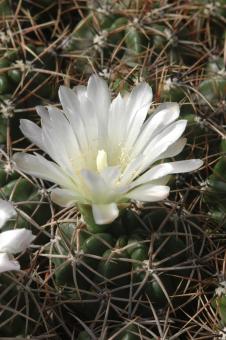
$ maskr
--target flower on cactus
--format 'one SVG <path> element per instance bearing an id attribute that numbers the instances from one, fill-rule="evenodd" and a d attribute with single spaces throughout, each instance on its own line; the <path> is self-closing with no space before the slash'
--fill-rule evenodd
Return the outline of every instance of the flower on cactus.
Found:
<path id="1" fill-rule="evenodd" d="M 218 296 L 226 295 L 226 281 L 223 281 L 219 283 L 219 285 L 215 290 L 215 295 Z"/>
<path id="2" fill-rule="evenodd" d="M 223 329 L 219 331 L 218 336 L 214 339 L 218 340 L 216 339 L 221 340 L 226 340 L 226 327 L 223 327 Z"/>
<path id="3" fill-rule="evenodd" d="M 11 257 L 6 253 L 0 253 L 0 273 L 8 271 L 16 271 L 20 270 L 20 265 L 18 261 L 11 259 Z"/>
<path id="4" fill-rule="evenodd" d="M 16 254 L 25 251 L 27 247 L 31 244 L 35 237 L 30 230 L 25 230 L 27 229 L 23 228 L 19 229 L 8 230 L 0 233 L 0 273 L 7 271 L 16 270 L 20 270 L 20 266 L 18 262 L 13 259 L 11 254 Z M 16 211 L 10 202 L 6 201 L 0 199 L 0 222 L 1 224 L 0 229 L 3 225 L 8 219 L 16 215 Z"/>
<path id="5" fill-rule="evenodd" d="M 0 229 L 1 229 L 7 220 L 16 215 L 16 212 L 14 208 L 11 203 L 2 199 L 0 199 Z"/>
<path id="6" fill-rule="evenodd" d="M 88 86 L 77 86 L 73 90 L 63 86 L 59 88 L 59 95 L 63 110 L 52 107 L 37 107 L 37 111 L 41 118 L 42 128 L 28 120 L 21 120 L 21 129 L 25 136 L 51 157 L 52 161 L 46 159 L 39 154 L 16 153 L 13 157 L 18 169 L 26 173 L 55 183 L 61 187 L 51 189 L 51 197 L 54 202 L 63 207 L 69 207 L 77 203 L 91 206 L 94 219 L 97 224 L 108 224 L 118 217 L 120 204 L 131 200 L 147 202 L 161 201 L 168 196 L 170 189 L 166 184 L 170 174 L 190 172 L 199 168 L 202 164 L 201 160 L 194 159 L 174 162 L 160 163 L 161 159 L 173 157 L 180 153 L 185 145 L 186 139 L 180 138 L 186 127 L 187 120 L 177 120 L 179 116 L 179 105 L 175 103 L 165 103 L 159 106 L 152 116 L 146 120 L 148 110 L 152 101 L 152 91 L 149 85 L 144 82 L 136 86 L 130 94 L 123 96 L 119 94 L 111 101 L 110 94 L 106 82 L 97 76 L 92 74 L 88 82 Z"/>
<path id="7" fill-rule="evenodd" d="M 31 231 L 24 228 L 20 228 L 22 229 L 16 229 L 4 231 L 5 232 L 0 233 L 0 250 L 1 254 L 3 252 L 12 254 L 16 254 L 25 251 L 29 246 L 35 237 L 34 236 Z"/>

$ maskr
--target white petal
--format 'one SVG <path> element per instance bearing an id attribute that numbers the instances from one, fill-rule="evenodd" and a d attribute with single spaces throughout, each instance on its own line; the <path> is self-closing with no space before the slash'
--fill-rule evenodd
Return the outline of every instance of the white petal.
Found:
<path id="1" fill-rule="evenodd" d="M 71 165 L 68 156 L 67 152 L 65 152 L 64 139 L 62 135 L 64 130 L 66 135 L 66 130 L 63 124 L 59 123 L 60 117 L 58 116 L 63 116 L 63 113 L 58 113 L 54 116 L 52 111 L 51 116 L 45 108 L 41 106 L 37 106 L 36 109 L 42 120 L 42 136 L 43 150 L 56 162 L 64 169 L 68 168 L 71 172 Z M 60 127 L 60 132 L 54 127 Z M 56 147 L 57 144 L 57 149 Z"/>
<path id="2" fill-rule="evenodd" d="M 144 149 L 154 136 L 155 136 L 159 133 L 167 126 L 177 119 L 179 116 L 179 105 L 176 103 L 162 103 L 158 108 L 142 127 L 142 130 L 137 140 L 132 154 L 134 156 L 138 154 Z"/>
<path id="3" fill-rule="evenodd" d="M 101 176 L 107 184 L 111 185 L 109 186 L 115 185 L 115 183 L 119 178 L 121 173 L 120 168 L 120 166 L 115 166 L 113 167 L 106 167 L 100 174 Z"/>
<path id="4" fill-rule="evenodd" d="M 190 172 L 196 170 L 202 166 L 203 162 L 202 160 L 196 159 L 190 159 L 192 160 L 178 161 L 160 164 L 153 167 L 148 171 L 145 173 L 132 183 L 132 187 L 133 187 L 158 179 L 167 175 L 179 173 L 183 173 Z"/>
<path id="5" fill-rule="evenodd" d="M 45 148 L 43 144 L 42 135 L 42 129 L 37 125 L 31 121 L 26 119 L 21 119 L 20 122 L 20 128 L 22 132 L 33 144 L 37 145 L 40 149 L 45 150 Z"/>
<path id="6" fill-rule="evenodd" d="M 80 149 L 79 142 L 76 135 L 75 135 L 69 122 L 64 115 L 63 112 L 58 109 L 51 107 L 48 108 L 52 127 L 52 129 L 55 138 L 58 142 L 57 146 L 58 148 L 58 153 L 61 153 L 61 155 L 65 155 L 68 159 L 64 158 L 67 163 L 68 167 L 70 167 L 70 165 L 73 161 L 75 159 L 80 156 Z"/>
<path id="7" fill-rule="evenodd" d="M 168 147 L 166 151 L 159 156 L 158 159 L 161 159 L 174 157 L 176 156 L 182 151 L 186 144 L 187 140 L 186 138 L 180 138 L 180 139 Z"/>
<path id="8" fill-rule="evenodd" d="M 21 229 L 17 229 L 5 231 L 1 233 L 0 234 L 0 248 L 1 252 L 9 253 L 11 254 L 15 254 L 26 250 L 26 248 L 30 246 L 31 242 L 33 241 L 35 237 L 30 230 L 28 230 L 23 228 Z"/>
<path id="9" fill-rule="evenodd" d="M 170 175 L 166 175 L 166 176 L 159 178 L 155 180 L 153 180 L 150 182 L 148 183 L 151 185 L 159 185 L 163 186 L 161 185 L 165 186 L 169 181 L 171 176 Z"/>
<path id="10" fill-rule="evenodd" d="M 98 119 L 92 103 L 89 99 L 86 94 L 86 88 L 82 86 L 78 86 L 75 91 L 63 86 L 61 86 L 59 90 L 59 95 L 62 106 L 65 113 L 71 125 L 75 135 L 78 139 L 81 150 L 87 152 L 88 148 L 97 149 L 98 135 Z"/>
<path id="11" fill-rule="evenodd" d="M 79 100 L 81 100 L 85 95 L 87 98 L 87 90 L 86 86 L 82 85 L 76 85 L 78 86 L 74 86 L 73 89 L 73 90 L 76 94 L 77 95 Z"/>
<path id="12" fill-rule="evenodd" d="M 147 156 L 146 160 L 142 166 L 143 171 L 147 169 L 150 165 L 151 164 L 158 159 L 160 155 L 168 149 L 170 145 L 174 143 L 180 138 L 186 127 L 187 121 L 185 120 L 178 120 L 167 127 L 159 134 L 153 138 L 153 139 L 150 143 L 146 148 L 143 153 Z"/>
<path id="13" fill-rule="evenodd" d="M 30 140 L 35 143 L 51 157 L 55 161 L 65 170 L 67 170 L 71 175 L 75 175 L 74 174 L 72 163 L 70 160 L 72 155 L 68 152 L 72 149 L 71 145 L 73 141 L 73 151 L 74 153 L 77 144 L 72 131 L 71 127 L 61 111 L 56 109 L 50 109 L 50 114 L 45 108 L 41 106 L 37 106 L 36 109 L 42 120 L 42 129 L 41 129 L 33 123 L 25 120 L 21 120 L 21 127 L 23 131 Z"/>
<path id="14" fill-rule="evenodd" d="M 90 196 L 86 198 L 88 198 L 93 202 L 100 202 L 107 203 L 106 199 L 110 199 L 108 198 L 112 196 L 112 194 L 107 184 L 101 176 L 92 171 L 86 169 L 81 171 L 81 174 L 84 180 L 85 184 L 87 188 L 87 195 Z"/>
<path id="15" fill-rule="evenodd" d="M 57 136 L 52 128 L 53 127 L 47 127 L 45 124 L 42 129 L 43 131 L 43 141 L 45 145 L 47 154 L 58 164 L 59 164 L 62 169 L 67 172 L 71 175 L 72 173 L 71 164 L 69 159 L 67 153 L 65 153 L 63 148 L 61 144 L 61 141 L 58 135 Z"/>
<path id="16" fill-rule="evenodd" d="M 105 120 L 107 117 L 108 111 L 110 104 L 110 95 L 108 87 L 106 82 L 101 78 L 96 75 L 92 75 L 89 79 L 87 87 L 87 95 L 88 97 L 92 102 L 95 106 L 96 111 L 98 112 L 99 118 Z"/>
<path id="17" fill-rule="evenodd" d="M 117 164 L 118 160 L 119 150 L 118 150 L 120 145 L 122 145 L 125 138 L 125 128 L 128 124 L 127 120 L 126 109 L 126 101 L 119 93 L 117 97 L 113 100 L 110 106 L 109 112 L 108 125 L 107 129 L 108 129 L 107 151 L 108 151 L 110 162 L 110 164 Z"/>
<path id="18" fill-rule="evenodd" d="M 74 165 L 80 157 L 80 149 L 79 144 L 77 138 L 74 133 L 72 127 L 62 111 L 53 107 L 48 107 L 48 115 L 44 112 L 42 107 L 37 107 L 37 109 L 42 116 L 45 116 L 44 121 L 42 118 L 42 139 L 44 146 L 44 150 L 49 154 L 52 159 L 56 162 L 66 171 L 72 176 L 74 176 Z"/>
<path id="19" fill-rule="evenodd" d="M 117 170 L 112 172 L 110 169 L 108 174 L 105 172 L 102 177 L 102 175 L 89 170 L 83 170 L 82 169 L 81 174 L 84 180 L 84 184 L 86 185 L 86 198 L 90 200 L 91 202 L 99 204 L 105 203 L 116 202 L 121 195 L 125 190 L 123 186 L 116 186 L 114 185 L 114 181 L 117 175 Z M 110 177 L 111 176 L 112 176 L 107 183 L 106 179 Z"/>
<path id="20" fill-rule="evenodd" d="M 116 204 L 115 203 L 112 203 L 108 204 L 92 204 L 92 206 L 93 216 L 96 223 L 101 225 L 102 224 L 108 224 L 112 222 L 118 217 L 119 213 L 119 211 Z"/>
<path id="21" fill-rule="evenodd" d="M 13 159 L 16 164 L 17 168 L 26 173 L 35 177 L 39 177 L 46 180 L 56 183 L 66 188 L 71 188 L 74 184 L 70 179 L 63 171 L 59 166 L 52 162 L 47 160 L 43 157 L 39 155 L 32 155 L 24 153 L 17 153 L 13 155 Z"/>
<path id="22" fill-rule="evenodd" d="M 130 162 L 124 171 L 121 181 L 122 184 L 128 184 L 141 173 L 143 168 L 142 164 L 146 164 L 150 161 L 150 157 L 148 157 L 148 155 L 144 156 L 143 154 L 139 154 L 132 162 Z M 158 158 L 155 160 L 166 158 L 173 157 L 180 153 L 183 149 L 186 143 L 186 138 L 182 138 L 177 141 L 168 147 L 166 151 L 164 153 L 160 154 Z M 134 187 L 133 182 L 131 187 Z"/>
<path id="23" fill-rule="evenodd" d="M 168 196 L 170 189 L 168 186 L 154 185 L 155 186 L 149 185 L 143 185 L 139 187 L 134 189 L 125 195 L 129 198 L 134 200 L 141 201 L 151 202 L 160 201 L 164 199 Z"/>
<path id="24" fill-rule="evenodd" d="M 156 119 L 160 119 L 161 121 L 160 126 L 161 124 L 164 128 L 165 127 L 177 119 L 179 116 L 180 111 L 179 104 L 175 102 L 164 102 L 159 105 L 153 114 L 152 118 L 154 118 L 155 115 L 156 117 Z"/>
<path id="25" fill-rule="evenodd" d="M 59 91 L 59 95 L 60 101 L 62 105 L 64 113 L 66 114 L 69 120 L 74 119 L 73 115 L 74 116 L 76 116 L 80 108 L 80 105 L 79 100 L 75 92 L 71 89 L 65 86 L 60 86 Z"/>
<path id="26" fill-rule="evenodd" d="M 110 95 L 108 87 L 106 82 L 102 79 L 96 75 L 92 75 L 89 79 L 87 87 L 87 95 L 88 99 L 92 102 L 92 109 L 95 113 L 97 118 L 98 118 L 98 133 L 99 149 L 103 148 L 103 144 L 106 139 L 107 133 L 107 129 L 108 113 L 110 105 Z"/>
<path id="27" fill-rule="evenodd" d="M 125 148 L 129 148 L 132 146 L 140 132 L 140 130 L 145 119 L 153 97 L 152 90 L 150 86 L 146 83 L 141 83 L 133 89 L 129 97 L 126 110 L 129 118 L 127 124 L 127 130 L 125 144 Z"/>
<path id="28" fill-rule="evenodd" d="M 69 190 L 56 188 L 51 191 L 51 198 L 53 202 L 62 207 L 70 207 L 75 205 L 76 203 L 77 202 L 86 204 L 87 202 L 83 197 L 76 193 Z"/>
<path id="29" fill-rule="evenodd" d="M 38 106 L 36 106 L 36 110 L 39 116 L 41 117 L 42 123 L 47 124 L 51 123 L 50 122 L 50 119 L 48 111 L 46 108 L 40 105 Z"/>
<path id="30" fill-rule="evenodd" d="M 58 138 L 57 141 L 52 128 L 49 112 L 48 111 L 45 107 L 41 106 L 36 106 L 36 110 L 38 114 L 41 118 L 42 124 L 42 142 L 44 147 L 42 148 L 52 159 L 58 163 L 63 166 L 64 162 L 61 163 L 61 156 L 60 158 L 61 153 L 59 153 L 59 148 L 56 148 L 56 145 L 59 145 Z"/>
<path id="31" fill-rule="evenodd" d="M 9 254 L 4 253 L 0 253 L 0 273 L 8 271 L 16 271 L 20 270 L 20 264 L 17 262 L 19 261 L 11 260 L 8 255 Z"/>
<path id="32" fill-rule="evenodd" d="M 180 112 L 180 108 L 178 103 L 174 102 L 164 102 L 166 103 L 161 103 L 153 113 L 153 114 L 150 118 L 150 120 L 154 120 L 152 122 L 154 128 L 153 131 L 156 131 L 156 134 L 164 128 L 176 120 L 179 116 Z"/>
<path id="33" fill-rule="evenodd" d="M 11 202 L 0 199 L 0 229 L 2 228 L 7 220 L 15 216 L 16 216 L 16 211 L 13 206 Z M 1 248 L 0 250 L 1 252 Z"/>
<path id="34" fill-rule="evenodd" d="M 61 86 L 59 90 L 59 96 L 63 109 L 63 110 L 69 121 L 73 129 L 75 136 L 78 138 L 80 145 L 81 148 L 87 148 L 88 146 L 87 136 L 87 132 L 84 125 L 84 119 L 88 119 L 87 111 L 86 114 L 81 114 L 81 111 L 83 111 L 83 107 L 81 107 L 80 102 L 76 95 L 74 91 L 64 86 Z"/>
<path id="35" fill-rule="evenodd" d="M 122 177 L 120 181 L 121 185 L 125 185 L 128 184 L 135 178 L 139 175 L 141 171 L 140 170 L 142 167 L 142 165 L 145 161 L 147 157 L 146 157 L 142 154 L 140 154 L 128 164 L 123 173 Z"/>

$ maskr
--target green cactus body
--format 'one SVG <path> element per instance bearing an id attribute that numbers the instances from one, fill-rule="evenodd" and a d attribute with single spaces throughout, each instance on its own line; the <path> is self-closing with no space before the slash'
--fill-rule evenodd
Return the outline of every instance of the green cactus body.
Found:
<path id="1" fill-rule="evenodd" d="M 221 141 L 220 148 L 220 152 L 221 150 L 224 154 L 226 151 L 226 139 L 222 139 Z"/>
<path id="2" fill-rule="evenodd" d="M 167 38 L 165 33 L 166 27 L 164 25 L 156 24 L 152 26 L 153 32 L 153 45 L 156 51 L 159 52 L 166 46 L 167 42 Z"/>
<path id="3" fill-rule="evenodd" d="M 213 169 L 213 173 L 208 177 L 207 182 L 207 189 L 205 192 L 204 199 L 211 209 L 211 214 L 214 219 L 219 222 L 220 220 L 224 221 L 224 214 L 226 211 L 225 207 L 226 199 L 225 192 L 226 194 L 226 178 L 225 174 L 226 158 L 225 156 L 222 156 L 218 162 L 216 164 Z M 222 216 L 222 218 L 219 217 Z"/>
<path id="4" fill-rule="evenodd" d="M 26 200 L 34 190 L 35 190 L 33 185 L 27 180 L 23 178 L 21 178 L 12 181 L 8 183 L 3 187 L 2 188 L 1 192 L 3 199 L 4 197 L 8 199 L 11 195 L 12 200 L 16 202 Z"/>
<path id="5" fill-rule="evenodd" d="M 206 68 L 207 72 L 210 76 L 217 75 L 218 75 L 224 71 L 225 67 L 223 58 L 217 57 L 213 58 L 208 62 L 208 63 Z"/>
<path id="6" fill-rule="evenodd" d="M 13 83 L 18 84 L 20 83 L 22 75 L 21 76 L 21 71 L 17 69 L 12 69 L 14 70 L 9 70 L 7 74 L 8 74 L 8 76 Z"/>
<path id="7" fill-rule="evenodd" d="M 2 145 L 6 144 L 7 136 L 7 121 L 4 117 L 0 116 L 0 145 Z"/>
<path id="8" fill-rule="evenodd" d="M 6 94 L 10 92 L 11 90 L 11 85 L 10 80 L 8 76 L 4 74 L 0 74 L 0 94 Z"/>
<path id="9" fill-rule="evenodd" d="M 127 261 L 128 257 L 128 253 L 126 251 L 112 250 L 108 249 L 103 253 L 102 258 L 97 268 L 97 271 L 99 275 L 96 275 L 96 277 L 95 281 L 99 283 L 105 282 L 111 286 L 116 286 L 114 285 L 120 286 L 129 282 L 130 277 L 129 273 L 130 273 L 131 266 L 129 262 Z"/>
<path id="10" fill-rule="evenodd" d="M 156 249 L 157 254 L 149 271 L 148 266 L 150 259 L 148 254 L 149 252 L 148 246 L 144 244 L 137 244 L 137 246 L 130 255 L 131 259 L 135 261 L 133 264 L 134 276 L 135 282 L 141 283 L 145 280 L 144 290 L 151 302 L 156 304 L 159 307 L 164 306 L 167 302 L 166 293 L 169 297 L 176 289 L 181 280 L 180 276 L 186 275 L 184 270 L 175 271 L 176 275 L 171 274 L 171 272 L 164 269 L 162 274 L 158 271 L 154 271 L 159 267 L 174 267 L 186 260 L 186 256 L 185 245 L 181 240 L 174 237 L 167 238 L 162 236 L 154 245 L 154 249 Z M 147 275 L 148 271 L 151 272 Z"/>
<path id="11" fill-rule="evenodd" d="M 125 31 L 125 38 L 126 50 L 124 55 L 123 58 L 128 65 L 132 67 L 136 65 L 138 61 L 139 63 L 141 53 L 144 51 L 144 47 L 147 39 L 136 25 L 137 24 L 130 23 L 127 27 Z"/>
<path id="12" fill-rule="evenodd" d="M 10 63 L 11 64 L 9 60 L 6 58 L 1 58 L 0 61 L 0 68 L 5 68 L 10 67 Z"/>
<path id="13" fill-rule="evenodd" d="M 6 51 L 3 57 L 9 60 L 11 63 L 17 60 L 19 56 L 18 51 L 17 49 L 9 49 L 11 50 L 7 50 L 7 53 Z"/>
<path id="14" fill-rule="evenodd" d="M 92 339 L 89 334 L 85 331 L 81 331 L 78 335 L 77 340 L 92 340 Z"/>
<path id="15" fill-rule="evenodd" d="M 21 271 L 2 272 L 0 262 L 0 338 L 17 339 L 69 339 L 88 340 L 113 338 L 117 340 L 221 338 L 226 322 L 225 294 L 217 296 L 214 292 L 216 282 L 225 280 L 226 184 L 225 102 L 226 98 L 225 41 L 226 0 L 165 1 L 137 0 L 21 0 L 0 0 L 0 143 L 1 151 L 0 177 L 1 199 L 11 201 L 17 213 L 2 226 L 1 232 L 19 228 L 29 229 L 36 237 L 32 245 L 25 251 L 9 258 L 20 263 Z M 110 159 L 116 146 L 127 145 L 127 136 L 136 143 L 141 135 L 134 133 L 140 123 L 139 131 L 143 136 L 138 143 L 148 143 L 155 133 L 155 126 L 150 136 L 148 119 L 162 102 L 178 102 L 180 107 L 180 118 L 188 121 L 183 136 L 188 140 L 182 152 L 176 155 L 177 143 L 173 146 L 174 151 L 164 162 L 201 158 L 205 163 L 198 171 L 167 176 L 170 193 L 165 200 L 153 202 L 117 204 L 121 213 L 113 223 L 99 226 L 95 223 L 90 205 L 60 207 L 51 201 L 51 190 L 56 188 L 51 182 L 37 179 L 14 172 L 13 154 L 19 152 L 38 153 L 49 159 L 46 140 L 52 136 L 48 129 L 40 137 L 39 128 L 33 131 L 33 144 L 20 132 L 20 119 L 27 119 L 41 126 L 48 114 L 44 109 L 41 117 L 36 114 L 35 105 L 54 106 L 61 109 L 57 95 L 60 84 L 72 88 L 79 86 L 76 99 L 70 113 L 65 110 L 65 118 L 74 113 L 72 140 L 78 137 L 78 146 L 84 151 L 77 127 L 86 141 L 84 128 L 93 121 L 83 121 L 83 99 L 87 104 L 84 110 L 93 117 L 100 114 L 85 95 L 84 86 L 91 73 L 102 75 L 107 80 L 113 100 L 120 95 L 111 107 L 111 114 L 118 109 L 117 105 L 125 105 L 125 129 L 115 133 L 115 143 L 107 145 L 108 164 L 118 166 L 124 156 L 124 149 L 120 159 Z M 133 86 L 143 81 L 152 86 L 154 102 L 150 105 L 146 121 L 142 106 L 137 116 L 133 110 L 133 99 L 126 99 Z M 164 129 L 167 121 L 182 129 L 183 122 L 176 122 L 177 111 L 171 111 L 154 123 Z M 64 139 L 61 146 L 56 145 L 56 155 L 52 161 L 60 160 L 65 168 Z M 134 163 L 143 158 L 132 145 L 125 151 Z M 135 92 L 144 106 L 146 95 L 140 99 L 144 84 Z M 97 95 L 96 101 L 104 99 L 105 88 L 102 82 L 100 99 Z M 115 127 L 112 115 L 112 126 L 106 124 L 108 132 Z M 38 148 L 41 143 L 45 144 L 44 155 Z M 103 114 L 108 112 L 106 100 L 103 105 Z M 92 148 L 89 134 L 86 146 Z M 165 184 L 165 177 L 154 181 Z M 72 177 L 77 175 L 77 163 L 75 173 L 72 165 Z M 96 160 L 88 159 L 95 167 Z M 54 120 L 54 109 L 50 117 Z"/>
<path id="16" fill-rule="evenodd" d="M 214 307 L 219 314 L 220 316 L 220 320 L 223 325 L 226 326 L 226 295 L 223 295 L 219 296 L 214 299 L 214 304 L 213 302 Z"/>
<path id="17" fill-rule="evenodd" d="M 140 337 L 147 337 L 151 340 L 153 340 L 153 338 L 150 338 L 150 334 L 147 333 L 143 328 L 144 327 L 139 327 L 138 325 L 134 323 L 130 323 L 125 329 L 125 324 L 122 324 L 121 327 L 118 327 L 115 332 L 114 334 L 118 334 L 113 338 L 116 340 L 138 340 L 142 338 Z M 122 328 L 122 332 L 121 330 Z"/>
<path id="18" fill-rule="evenodd" d="M 0 328 L 1 336 L 15 338 L 18 336 L 25 336 L 31 333 L 35 326 L 37 320 L 40 320 L 40 314 L 37 307 L 41 302 L 39 296 L 36 292 L 34 283 L 28 282 L 26 276 L 17 281 L 13 274 L 9 275 L 1 273 L 0 278 L 0 288 L 1 298 L 0 302 L 1 306 L 1 323 L 4 326 Z M 19 313 L 14 313 L 16 309 Z"/>
<path id="19" fill-rule="evenodd" d="M 2 0 L 0 3 L 0 16 L 8 16 L 12 14 L 12 12 L 9 0 Z"/>
<path id="20" fill-rule="evenodd" d="M 172 102 L 178 102 L 182 100 L 185 96 L 185 92 L 182 86 L 176 82 L 171 82 L 171 80 L 169 85 L 167 85 L 163 86 L 163 88 L 161 92 L 161 97 L 163 101 Z"/>
<path id="21" fill-rule="evenodd" d="M 93 35 L 92 24 L 93 26 L 93 17 L 94 16 L 90 15 L 86 17 L 75 27 L 75 28 L 65 45 L 64 50 L 68 52 L 79 50 L 87 49 L 88 48 L 92 45 Z"/>
<path id="22" fill-rule="evenodd" d="M 141 236 L 138 234 L 132 234 L 128 240 L 127 250 L 130 256 L 138 247 L 138 249 L 143 246 L 143 240 L 142 236 Z"/>
<path id="23" fill-rule="evenodd" d="M 199 87 L 199 91 L 205 98 L 209 103 L 214 104 L 218 103 L 219 100 L 225 100 L 226 96 L 226 81 L 225 77 L 220 76 L 216 76 L 209 79 L 202 81 Z M 202 99 L 204 98 L 200 98 L 200 102 L 204 104 L 206 104 L 206 102 Z"/>
<path id="24" fill-rule="evenodd" d="M 226 164 L 226 157 L 223 156 L 216 164 L 213 169 L 213 174 L 209 176 L 208 180 L 208 184 L 210 189 L 210 195 L 214 196 L 218 196 L 222 199 L 220 200 L 225 200 L 226 184 L 225 168 Z"/>
<path id="25" fill-rule="evenodd" d="M 124 37 L 125 35 L 125 31 L 128 23 L 128 19 L 124 17 L 119 17 L 109 26 L 111 27 L 106 27 L 107 31 L 108 31 L 109 37 L 108 39 L 110 44 L 116 45 L 119 44 Z"/>
<path id="26" fill-rule="evenodd" d="M 100 258 L 106 250 L 110 249 L 113 245 L 115 241 L 113 237 L 109 234 L 105 233 L 99 233 L 92 235 L 88 237 L 88 234 L 83 233 L 82 235 L 80 232 L 79 239 L 76 243 L 76 239 L 72 245 L 65 246 L 65 242 L 61 241 L 56 245 L 54 247 L 53 251 L 55 254 L 59 254 L 59 250 L 62 255 L 69 256 L 69 247 L 72 247 L 71 252 L 76 251 L 78 243 L 80 247 L 80 254 L 77 258 L 77 268 L 82 271 L 86 275 L 91 278 L 93 277 L 94 271 L 98 265 Z M 56 283 L 60 285 L 64 285 L 75 286 L 72 267 L 70 260 L 65 262 L 65 259 L 62 260 L 53 256 L 52 262 L 53 262 L 56 268 L 55 274 L 56 278 Z M 63 235 L 67 234 L 67 237 L 70 237 L 73 227 L 69 229 L 65 230 Z"/>

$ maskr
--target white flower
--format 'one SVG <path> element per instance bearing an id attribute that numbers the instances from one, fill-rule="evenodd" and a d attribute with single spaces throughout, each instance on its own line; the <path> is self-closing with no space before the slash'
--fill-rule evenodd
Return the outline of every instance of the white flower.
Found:
<path id="1" fill-rule="evenodd" d="M 223 281 L 219 283 L 219 288 L 218 286 L 215 290 L 215 295 L 218 296 L 226 295 L 226 281 Z"/>
<path id="2" fill-rule="evenodd" d="M 42 128 L 28 120 L 21 120 L 21 129 L 25 136 L 47 153 L 53 161 L 47 160 L 39 154 L 31 155 L 24 153 L 18 153 L 13 156 L 18 168 L 30 175 L 54 182 L 61 187 L 52 190 L 51 196 L 53 201 L 62 206 L 68 207 L 76 203 L 91 205 L 96 224 L 103 224 L 112 222 L 119 215 L 118 204 L 132 200 L 153 202 L 165 199 L 168 195 L 170 188 L 166 186 L 168 175 L 193 171 L 202 166 L 202 161 L 193 159 L 185 161 L 170 162 L 156 165 L 155 163 L 162 159 L 176 156 L 185 146 L 186 140 L 180 138 L 186 127 L 187 120 L 176 120 L 179 116 L 179 106 L 175 103 L 165 103 L 159 106 L 152 116 L 145 121 L 152 99 L 152 91 L 149 85 L 144 82 L 135 87 L 129 95 L 123 97 L 119 94 L 112 102 L 107 85 L 104 80 L 95 75 L 89 78 L 88 86 L 77 86 L 74 90 L 61 86 L 58 94 L 64 111 L 51 107 L 47 110 L 43 107 L 37 107 L 37 111 L 41 118 Z"/>
<path id="3" fill-rule="evenodd" d="M 35 237 L 30 230 L 27 230 L 23 228 L 24 229 L 15 229 L 7 231 L 0 233 L 0 273 L 7 271 L 18 270 L 20 270 L 20 265 L 17 261 L 13 260 L 11 254 L 16 254 L 25 251 L 27 247 L 31 244 Z"/>
<path id="4" fill-rule="evenodd" d="M 0 229 L 4 226 L 5 222 L 12 217 L 16 216 L 16 212 L 12 204 L 12 203 L 9 202 L 2 199 L 0 199 Z"/>
<path id="5" fill-rule="evenodd" d="M 1 253 L 5 253 L 16 254 L 25 251 L 26 249 L 34 239 L 35 238 L 31 231 L 24 228 L 20 228 L 22 229 L 16 229 L 5 231 L 1 233 L 0 234 L 0 251 Z"/>
<path id="6" fill-rule="evenodd" d="M 4 253 L 0 253 L 0 273 L 8 271 L 16 270 L 20 270 L 20 265 L 18 261 L 12 260 L 8 254 Z"/>
<path id="7" fill-rule="evenodd" d="M 218 334 L 220 335 L 218 337 L 214 338 L 214 339 L 218 340 L 216 339 L 221 340 L 219 339 L 224 340 L 226 340 L 226 327 L 224 327 L 221 331 L 220 330 Z"/>
<path id="8" fill-rule="evenodd" d="M 0 273 L 7 271 L 16 270 L 20 270 L 20 266 L 18 261 L 13 260 L 11 254 L 16 254 L 25 251 L 27 247 L 31 244 L 35 237 L 30 230 L 28 230 L 24 229 L 16 229 L 5 231 L 0 233 Z M 16 215 L 16 211 L 10 202 L 0 199 L 0 230 L 7 220 Z"/>

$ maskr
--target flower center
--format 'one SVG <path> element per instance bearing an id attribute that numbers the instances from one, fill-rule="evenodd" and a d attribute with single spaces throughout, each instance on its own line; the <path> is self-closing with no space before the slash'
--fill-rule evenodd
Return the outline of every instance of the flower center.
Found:
<path id="1" fill-rule="evenodd" d="M 107 154 L 105 150 L 98 150 L 97 156 L 96 159 L 96 164 L 98 172 L 100 172 L 105 169 L 105 168 L 109 166 L 108 165 Z"/>

